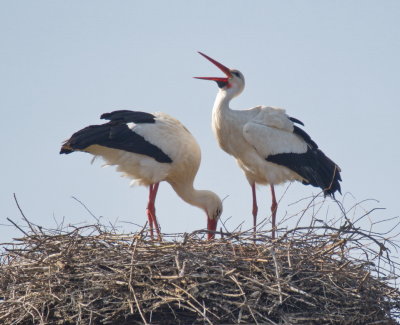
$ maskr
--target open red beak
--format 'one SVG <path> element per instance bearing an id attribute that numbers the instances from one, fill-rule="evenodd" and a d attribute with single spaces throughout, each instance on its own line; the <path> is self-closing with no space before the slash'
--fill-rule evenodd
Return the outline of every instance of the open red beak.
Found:
<path id="1" fill-rule="evenodd" d="M 218 219 L 214 219 L 208 218 L 207 229 L 209 230 L 208 235 L 208 240 L 210 240 L 214 239 L 217 226 Z"/>
<path id="2" fill-rule="evenodd" d="M 222 77 L 194 77 L 194 78 L 206 80 L 210 80 L 218 82 L 228 83 L 229 78 L 233 77 L 232 76 L 230 69 L 225 66 L 222 64 L 203 53 L 201 52 L 197 52 L 201 55 L 218 67 L 221 71 L 225 73 L 227 77 L 226 78 Z"/>

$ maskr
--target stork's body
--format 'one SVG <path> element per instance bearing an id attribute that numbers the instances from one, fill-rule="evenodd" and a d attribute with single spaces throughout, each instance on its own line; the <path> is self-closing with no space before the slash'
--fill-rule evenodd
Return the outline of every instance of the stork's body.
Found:
<path id="1" fill-rule="evenodd" d="M 160 182 L 165 181 L 169 183 L 180 197 L 188 203 L 202 209 L 206 212 L 208 221 L 209 239 L 213 238 L 218 219 L 222 211 L 222 204 L 220 199 L 215 193 L 205 190 L 197 190 L 192 186 L 200 165 L 201 155 L 200 148 L 195 139 L 187 129 L 176 119 L 164 113 L 150 113 L 123 110 L 104 114 L 100 117 L 111 121 L 101 125 L 89 126 L 73 134 L 71 138 L 64 143 L 60 153 L 70 153 L 74 151 L 84 151 L 103 158 L 108 165 L 116 165 L 118 170 L 125 176 L 133 179 L 134 184 L 149 186 L 149 197 L 147 212 L 151 234 L 155 226 L 160 239 L 160 232 L 155 213 L 155 200 Z"/>
<path id="2" fill-rule="evenodd" d="M 242 92 L 245 84 L 243 75 L 239 71 L 229 69 L 204 54 L 200 53 L 217 66 L 226 74 L 227 78 L 211 77 L 200 77 L 198 79 L 215 80 L 220 88 L 215 101 L 212 113 L 212 125 L 214 133 L 221 148 L 228 153 L 236 158 L 239 165 L 244 172 L 252 188 L 253 202 L 253 222 L 255 231 L 258 208 L 255 188 L 256 184 L 270 184 L 272 197 L 271 211 L 272 215 L 272 237 L 275 238 L 275 223 L 277 207 L 274 185 L 295 180 L 321 188 L 325 194 L 333 195 L 335 191 L 340 191 L 340 168 L 322 152 L 308 134 L 295 124 L 304 124 L 300 121 L 288 116 L 284 110 L 279 108 L 260 106 L 245 110 L 232 110 L 229 106 L 230 101 Z"/>

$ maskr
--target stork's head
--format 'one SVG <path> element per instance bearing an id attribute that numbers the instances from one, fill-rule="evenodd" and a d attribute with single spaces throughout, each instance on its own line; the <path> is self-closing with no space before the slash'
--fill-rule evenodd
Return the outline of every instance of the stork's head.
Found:
<path id="1" fill-rule="evenodd" d="M 245 84 L 245 80 L 243 74 L 239 71 L 234 69 L 230 69 L 225 66 L 212 58 L 201 52 L 197 52 L 218 67 L 221 71 L 225 73 L 226 77 L 194 77 L 198 79 L 217 81 L 218 86 L 221 90 L 226 92 L 233 97 L 237 96 L 243 91 Z"/>
<path id="2" fill-rule="evenodd" d="M 221 199 L 214 192 L 205 190 L 198 191 L 201 192 L 204 200 L 202 206 L 205 211 L 207 215 L 207 228 L 210 232 L 208 234 L 208 240 L 214 239 L 218 221 L 222 213 L 223 208 Z"/>

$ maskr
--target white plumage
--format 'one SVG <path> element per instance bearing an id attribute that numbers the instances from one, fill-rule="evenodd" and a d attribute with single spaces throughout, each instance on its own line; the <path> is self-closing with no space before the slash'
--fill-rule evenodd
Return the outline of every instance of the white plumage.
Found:
<path id="1" fill-rule="evenodd" d="M 162 180 L 168 182 L 183 200 L 206 211 L 208 221 L 209 239 L 213 238 L 219 216 L 222 212 L 222 203 L 220 199 L 215 193 L 205 190 L 198 190 L 193 187 L 194 180 L 200 165 L 201 153 L 198 143 L 189 131 L 176 119 L 164 113 L 157 113 L 151 114 L 142 112 L 124 111 L 115 111 L 115 112 L 103 114 L 102 117 L 111 121 L 101 125 L 92 125 L 77 132 L 68 140 L 63 145 L 60 153 L 70 153 L 74 151 L 84 151 L 103 158 L 108 165 L 116 165 L 119 172 L 133 180 L 134 184 L 149 186 L 150 190 L 147 211 L 151 234 L 155 225 L 159 237 L 160 233 L 156 218 L 154 204 L 159 184 Z"/>
<path id="2" fill-rule="evenodd" d="M 148 186 L 168 179 L 168 177 L 174 179 L 175 173 L 181 169 L 187 170 L 191 175 L 195 175 L 200 165 L 201 155 L 200 147 L 197 142 L 191 134 L 178 120 L 164 113 L 158 112 L 152 114 L 155 116 L 155 123 L 138 123 L 130 122 L 126 124 L 131 131 L 142 136 L 148 142 L 155 145 L 171 159 L 173 163 L 161 163 L 149 156 L 118 149 L 111 148 L 96 144 L 88 147 L 84 150 L 94 155 L 102 157 L 108 165 L 116 165 L 119 172 L 133 180 L 131 184 Z"/>
<path id="3" fill-rule="evenodd" d="M 217 81 L 219 89 L 212 112 L 212 127 L 217 140 L 222 149 L 236 158 L 237 162 L 243 171 L 252 188 L 253 200 L 253 213 L 254 231 L 256 227 L 256 221 L 258 209 L 256 198 L 255 184 L 270 184 L 272 195 L 272 237 L 275 238 L 275 222 L 277 206 L 274 189 L 274 185 L 294 180 L 320 187 L 327 194 L 333 195 L 336 190 L 340 191 L 340 168 L 327 157 L 322 152 L 308 134 L 294 124 L 297 123 L 303 125 L 300 121 L 287 115 L 284 109 L 264 106 L 259 106 L 245 110 L 232 110 L 229 106 L 231 99 L 237 96 L 244 90 L 245 82 L 242 73 L 237 70 L 232 70 L 204 54 L 199 52 L 203 56 L 214 64 L 225 73 L 227 77 L 196 77 L 200 79 Z"/>

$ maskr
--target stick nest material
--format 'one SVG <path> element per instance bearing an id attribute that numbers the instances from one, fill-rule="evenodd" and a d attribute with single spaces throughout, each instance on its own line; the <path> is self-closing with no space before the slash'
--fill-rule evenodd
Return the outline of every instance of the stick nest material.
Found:
<path id="1" fill-rule="evenodd" d="M 1 256 L 0 285 L 0 324 L 7 324 L 262 324 L 396 324 L 400 314 L 400 292 L 393 284 L 397 264 L 390 260 L 386 241 L 381 237 L 366 233 L 348 223 L 337 229 L 329 226 L 297 228 L 280 235 L 273 243 L 266 233 L 259 232 L 255 241 L 251 233 L 234 233 L 210 242 L 203 240 L 204 234 L 198 233 L 177 235 L 161 242 L 146 239 L 144 231 L 132 234 L 118 234 L 116 230 L 99 225 L 70 228 L 66 230 L 46 230 L 30 225 L 31 231 L 5 248 Z"/>

